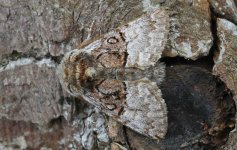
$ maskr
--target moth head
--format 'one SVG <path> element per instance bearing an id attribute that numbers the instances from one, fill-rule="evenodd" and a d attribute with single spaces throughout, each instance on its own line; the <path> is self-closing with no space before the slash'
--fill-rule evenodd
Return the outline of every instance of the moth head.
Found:
<path id="1" fill-rule="evenodd" d="M 96 73 L 94 68 L 93 66 L 93 62 L 92 58 L 88 54 L 77 49 L 66 54 L 58 67 L 57 72 L 57 74 L 59 78 L 61 83 L 66 91 L 67 91 L 73 95 L 80 95 L 84 93 L 88 86 L 92 84 L 93 77 Z"/>
<path id="2" fill-rule="evenodd" d="M 85 75 L 86 77 L 91 79 L 92 81 L 96 75 L 96 71 L 95 67 L 89 67 L 85 69 Z"/>

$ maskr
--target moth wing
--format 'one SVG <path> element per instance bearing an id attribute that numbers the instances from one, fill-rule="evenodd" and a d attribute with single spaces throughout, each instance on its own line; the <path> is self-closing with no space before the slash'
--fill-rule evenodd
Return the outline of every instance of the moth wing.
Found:
<path id="1" fill-rule="evenodd" d="M 126 65 L 125 67 L 137 67 L 141 68 L 149 66 L 154 66 L 156 63 L 161 57 L 161 55 L 165 47 L 167 41 L 169 30 L 169 18 L 168 14 L 165 10 L 159 9 L 150 14 L 145 15 L 142 17 L 134 21 L 130 22 L 127 26 L 121 27 L 121 32 L 123 33 L 125 41 L 127 44 L 127 51 L 128 55 Z"/>
<path id="2" fill-rule="evenodd" d="M 106 80 L 98 87 L 98 91 L 87 92 L 86 94 L 81 96 L 87 101 L 103 111 L 103 112 L 112 117 L 126 126 L 134 130 L 139 133 L 153 138 L 154 139 L 161 139 L 165 137 L 167 130 L 168 123 L 167 122 L 167 113 L 166 104 L 162 96 L 161 92 L 156 83 L 146 79 L 140 79 L 142 80 L 130 81 L 126 81 L 124 85 L 121 81 L 115 80 Z M 118 93 L 115 95 L 110 93 Z M 119 99 L 115 99 L 118 95 Z"/>
<path id="3" fill-rule="evenodd" d="M 108 34 L 102 36 L 97 40 L 93 42 L 82 48 L 82 50 L 88 53 L 94 57 L 102 66 L 107 67 L 131 67 L 144 68 L 155 65 L 161 57 L 162 53 L 164 50 L 167 42 L 169 31 L 170 23 L 169 25 L 170 19 L 168 14 L 164 9 L 159 9 L 151 13 L 144 15 L 140 18 L 128 23 L 128 24 L 108 33 Z"/>
<path id="4" fill-rule="evenodd" d="M 167 130 L 168 123 L 167 122 L 167 113 L 166 104 L 163 98 L 162 97 L 161 91 L 158 87 L 155 82 L 150 82 L 152 81 L 141 79 L 143 80 L 125 82 L 127 91 L 126 97 L 126 101 L 124 109 L 122 113 L 119 117 L 119 121 L 120 121 L 127 126 L 142 134 L 149 136 L 155 139 L 157 139 L 164 138 L 166 134 Z"/>

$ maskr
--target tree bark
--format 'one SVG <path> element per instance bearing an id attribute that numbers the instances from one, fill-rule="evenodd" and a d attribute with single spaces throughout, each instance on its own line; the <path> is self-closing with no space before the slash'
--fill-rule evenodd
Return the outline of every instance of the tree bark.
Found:
<path id="1" fill-rule="evenodd" d="M 127 1 L 119 0 L 102 0 L 98 1 L 88 0 L 74 0 L 70 1 L 60 0 L 51 1 L 31 0 L 0 0 L 0 139 L 0 149 L 111 149 L 115 150 L 136 149 L 199 149 L 204 148 L 227 149 L 236 149 L 237 132 L 236 127 L 237 77 L 237 59 L 236 44 L 237 40 L 236 11 L 236 1 L 232 0 L 202 0 L 198 1 L 182 0 L 131 0 Z M 85 41 L 96 38 L 140 17 L 145 13 L 149 13 L 157 9 L 164 9 L 170 17 L 170 27 L 168 41 L 160 61 L 166 64 L 166 75 L 165 80 L 160 87 L 168 108 L 168 131 L 165 138 L 157 141 L 139 134 L 117 122 L 103 113 L 95 107 L 87 103 L 80 97 L 73 97 L 63 90 L 56 75 L 57 67 L 65 53 L 80 46 Z"/>

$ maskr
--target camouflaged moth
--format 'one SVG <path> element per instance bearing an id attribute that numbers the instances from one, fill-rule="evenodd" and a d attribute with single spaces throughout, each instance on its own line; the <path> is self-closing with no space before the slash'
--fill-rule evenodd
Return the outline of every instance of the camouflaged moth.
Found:
<path id="1" fill-rule="evenodd" d="M 75 96 L 80 96 L 90 103 L 102 110 L 103 112 L 112 117 L 126 126 L 144 135 L 157 139 L 164 138 L 167 131 L 167 114 L 166 105 L 159 88 L 157 85 L 162 81 L 165 75 L 165 69 L 164 64 L 158 62 L 165 47 L 169 26 L 169 18 L 167 14 L 164 10 L 157 10 L 154 12 L 143 16 L 103 36 L 99 39 L 93 41 L 79 49 L 72 50 L 66 54 L 58 68 L 58 74 L 62 85 L 68 92 Z"/>

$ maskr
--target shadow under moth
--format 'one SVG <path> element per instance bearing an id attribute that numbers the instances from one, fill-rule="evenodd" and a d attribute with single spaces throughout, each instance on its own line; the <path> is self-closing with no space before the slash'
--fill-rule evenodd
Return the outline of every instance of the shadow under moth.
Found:
<path id="1" fill-rule="evenodd" d="M 161 139 L 165 137 L 167 130 L 167 115 L 166 104 L 163 98 L 160 90 L 158 86 L 165 76 L 165 68 L 164 64 L 158 62 L 165 47 L 169 26 L 169 16 L 164 10 L 160 9 L 148 14 L 146 14 L 135 20 L 102 36 L 98 39 L 90 42 L 83 46 L 79 49 L 75 49 L 65 54 L 63 59 L 57 70 L 60 81 L 65 90 L 74 96 L 80 96 L 87 101 L 97 107 L 102 111 L 128 127 L 139 133 L 150 137 L 154 139 Z"/>

